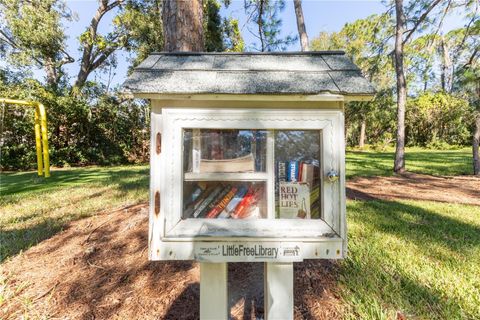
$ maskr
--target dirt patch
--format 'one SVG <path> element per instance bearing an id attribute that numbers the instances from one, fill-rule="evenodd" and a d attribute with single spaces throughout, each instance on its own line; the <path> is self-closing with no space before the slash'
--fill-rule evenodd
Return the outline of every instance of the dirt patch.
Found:
<path id="1" fill-rule="evenodd" d="M 0 307 L 0 319 L 17 319 L 24 315 L 33 318 L 89 319 L 199 319 L 199 264 L 192 262 L 147 262 L 147 235 L 148 225 L 147 204 L 142 204 L 71 223 L 64 231 L 4 263 L 1 272 L 5 283 L 2 293 L 7 300 Z M 340 317 L 340 301 L 336 293 L 336 280 L 330 271 L 335 265 L 331 262 L 309 262 L 295 264 L 295 319 L 334 319 Z M 232 319 L 248 319 L 263 318 L 263 264 L 250 263 L 229 264 L 229 286 L 231 294 L 229 298 Z"/>
<path id="2" fill-rule="evenodd" d="M 360 177 L 347 182 L 347 198 L 357 200 L 366 200 L 381 199 L 385 200 L 400 199 L 405 199 L 422 200 L 480 205 L 480 177 L 470 176 L 441 177 L 410 173 L 389 177 Z"/>

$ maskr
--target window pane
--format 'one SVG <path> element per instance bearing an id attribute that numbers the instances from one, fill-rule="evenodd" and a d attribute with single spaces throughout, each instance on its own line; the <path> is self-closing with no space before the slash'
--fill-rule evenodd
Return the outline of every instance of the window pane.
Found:
<path id="1" fill-rule="evenodd" d="M 275 132 L 275 159 L 276 177 L 275 181 L 276 205 L 276 217 L 284 219 L 302 218 L 303 219 L 319 219 L 321 214 L 320 195 L 320 131 L 312 130 L 283 130 Z"/>
<path id="2" fill-rule="evenodd" d="M 240 182 L 202 181 L 189 181 L 184 183 L 183 215 L 183 219 L 191 218 L 246 219 L 267 218 L 266 188 L 265 182 Z"/>
<path id="3" fill-rule="evenodd" d="M 211 173 L 215 172 L 219 173 L 240 172 L 265 172 L 266 168 L 266 130 L 258 130 L 191 129 L 186 129 L 184 132 L 184 172 L 201 173 Z"/>

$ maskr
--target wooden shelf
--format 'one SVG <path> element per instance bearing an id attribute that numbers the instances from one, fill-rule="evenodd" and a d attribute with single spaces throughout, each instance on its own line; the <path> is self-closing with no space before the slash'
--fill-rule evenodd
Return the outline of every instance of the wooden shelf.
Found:
<path id="1" fill-rule="evenodd" d="M 254 172 L 244 173 L 241 172 L 237 173 L 184 173 L 184 181 L 268 181 L 268 174 L 265 172 Z"/>

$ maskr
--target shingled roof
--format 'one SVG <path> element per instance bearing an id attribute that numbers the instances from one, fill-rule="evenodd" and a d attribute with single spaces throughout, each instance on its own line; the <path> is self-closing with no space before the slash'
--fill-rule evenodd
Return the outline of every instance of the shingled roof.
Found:
<path id="1" fill-rule="evenodd" d="M 241 53 L 201 53 L 187 52 L 165 53 L 153 53 L 138 66 L 123 84 L 124 91 L 136 94 L 277 94 L 289 95 L 291 94 L 312 95 L 324 93 L 339 94 L 350 96 L 370 96 L 375 93 L 374 89 L 368 81 L 362 76 L 361 72 L 345 55 L 343 51 L 313 51 L 309 52 Z"/>

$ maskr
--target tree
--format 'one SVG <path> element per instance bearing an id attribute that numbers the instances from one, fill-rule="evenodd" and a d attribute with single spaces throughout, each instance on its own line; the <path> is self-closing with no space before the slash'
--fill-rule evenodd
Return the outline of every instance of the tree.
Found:
<path id="1" fill-rule="evenodd" d="M 390 61 L 383 53 L 387 50 L 387 45 L 384 40 L 391 33 L 392 29 L 390 26 L 390 17 L 385 14 L 380 15 L 372 15 L 364 19 L 359 19 L 351 23 L 347 23 L 340 32 L 327 33 L 321 32 L 318 37 L 314 38 L 311 43 L 311 47 L 315 50 L 334 50 L 343 49 L 346 53 L 360 68 L 369 81 L 373 82 L 379 91 L 389 90 L 392 84 L 392 73 Z M 349 113 L 348 120 L 349 134 L 359 138 L 355 141 L 362 149 L 367 139 L 367 119 L 373 117 L 375 112 L 378 112 L 377 107 L 381 109 L 381 104 L 351 102 L 347 106 Z M 359 135 L 354 134 L 352 128 L 358 126 L 360 131 Z M 385 102 L 384 95 L 380 93 L 377 97 L 381 97 L 381 101 Z M 378 138 L 378 133 L 374 135 Z"/>
<path id="2" fill-rule="evenodd" d="M 162 0 L 143 0 L 139 1 L 129 1 L 124 7 L 123 11 L 117 16 L 118 26 L 124 29 L 123 33 L 128 35 L 129 39 L 128 46 L 125 48 L 130 52 L 135 54 L 131 67 L 135 67 L 147 57 L 150 53 L 162 51 L 164 45 L 162 21 Z"/>
<path id="3" fill-rule="evenodd" d="M 245 48 L 245 44 L 243 38 L 239 29 L 238 21 L 237 19 L 229 18 L 230 19 L 225 18 L 223 21 L 223 34 L 224 50 L 228 52 L 243 52 Z"/>
<path id="4" fill-rule="evenodd" d="M 301 46 L 301 50 L 304 51 L 308 51 L 309 49 L 308 37 L 306 31 L 303 13 L 302 6 L 302 1 L 300 0 L 294 0 L 294 4 L 296 16 L 297 26 L 299 34 Z"/>
<path id="5" fill-rule="evenodd" d="M 176 51 L 203 51 L 204 49 L 203 11 L 202 2 L 201 0 L 184 1 L 168 0 L 164 0 L 163 5 L 162 18 L 164 34 L 164 50 L 169 52 Z"/>
<path id="6" fill-rule="evenodd" d="M 115 26 L 114 30 L 106 35 L 99 34 L 98 27 L 103 17 L 109 12 L 120 7 L 124 1 L 122 0 L 111 1 L 107 0 L 100 0 L 99 5 L 86 31 L 79 37 L 82 53 L 80 64 L 80 68 L 74 86 L 77 89 L 82 88 L 87 80 L 88 76 L 94 71 L 104 65 L 115 51 L 118 49 L 126 46 L 128 42 L 128 35 L 124 33 L 122 28 L 118 28 L 118 19 L 113 21 Z"/>
<path id="7" fill-rule="evenodd" d="M 403 0 L 395 0 L 396 16 L 396 25 L 395 48 L 394 54 L 395 58 L 395 66 L 397 89 L 397 121 L 396 144 L 396 148 L 394 166 L 394 172 L 400 173 L 405 171 L 405 111 L 407 96 L 406 83 L 403 63 L 404 59 L 403 54 L 403 41 L 405 22 L 406 20 L 403 7 Z"/>
<path id="8" fill-rule="evenodd" d="M 395 40 L 395 47 L 393 52 L 395 67 L 397 86 L 397 124 L 396 147 L 394 165 L 394 172 L 401 173 L 405 171 L 405 110 L 407 99 L 407 85 L 405 77 L 404 62 L 404 45 L 410 41 L 417 30 L 421 30 L 427 21 L 433 23 L 429 18 L 436 7 L 441 4 L 442 0 L 426 1 L 428 0 L 416 1 L 411 1 L 406 8 L 409 15 L 408 20 L 404 9 L 403 0 L 395 0 L 396 25 Z M 444 12 L 447 12 L 452 0 L 443 2 Z M 410 23 L 406 32 L 407 22 L 411 22 Z"/>
<path id="9" fill-rule="evenodd" d="M 63 73 L 62 67 L 66 64 L 74 62 L 74 59 L 66 52 L 65 35 L 61 23 L 61 19 L 72 20 L 72 15 L 63 2 L 56 0 L 33 0 L 29 1 L 13 0 L 0 0 L 0 45 L 0 56 L 7 57 L 10 62 L 19 67 L 32 66 L 36 66 L 44 69 L 46 74 L 46 81 L 49 86 L 56 87 Z"/>
<path id="10" fill-rule="evenodd" d="M 271 0 L 245 0 L 244 5 L 245 11 L 248 17 L 247 22 L 255 24 L 255 32 L 248 27 L 248 31 L 260 41 L 259 46 L 253 47 L 257 50 L 262 52 L 269 51 L 286 50 L 289 46 L 297 41 L 297 37 L 289 35 L 283 38 L 280 37 L 280 33 L 282 22 L 282 20 L 278 17 L 279 13 L 285 9 L 285 0 L 279 0 L 275 1 Z"/>
<path id="11" fill-rule="evenodd" d="M 221 5 L 217 0 L 205 0 L 203 12 L 204 28 L 205 47 L 205 51 L 210 52 L 219 52 L 224 51 L 223 32 L 222 20 L 220 15 L 220 11 Z"/>

